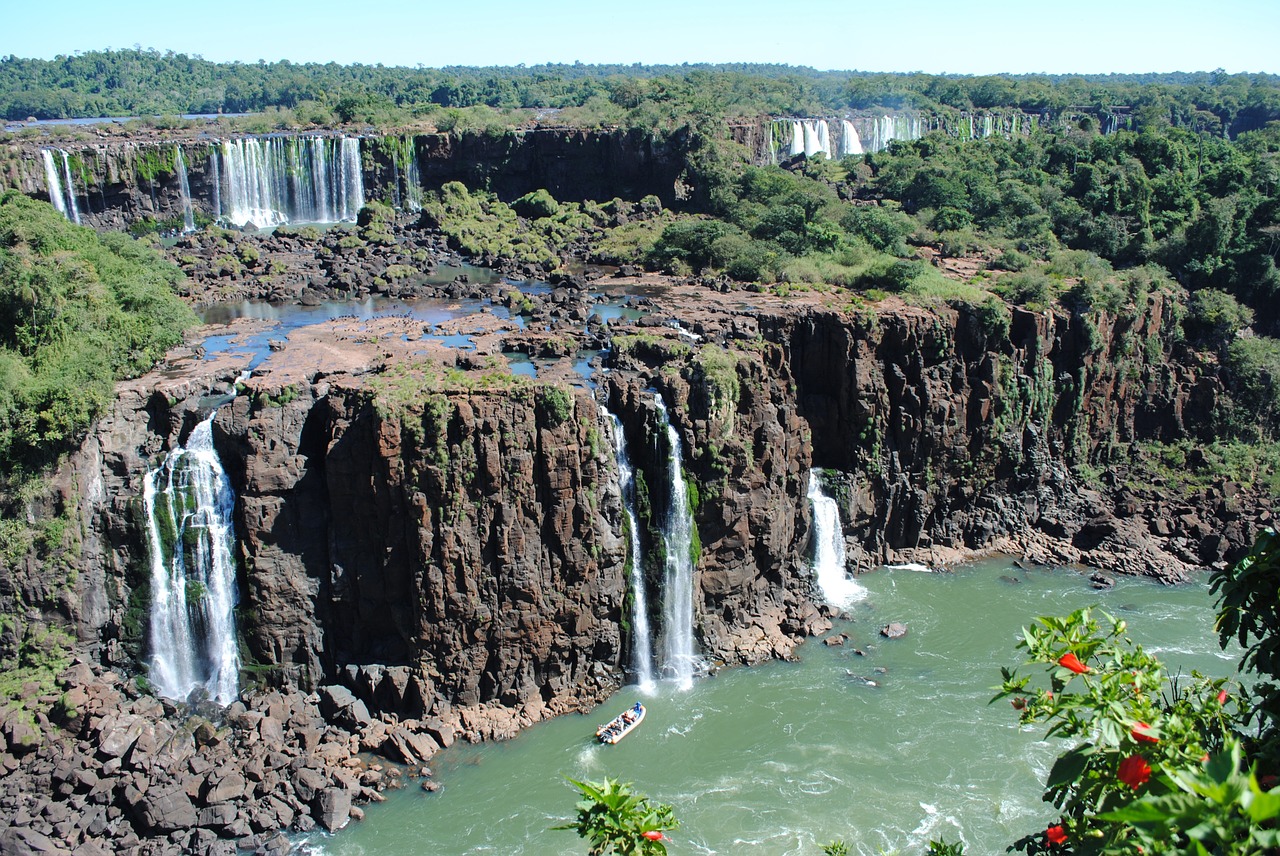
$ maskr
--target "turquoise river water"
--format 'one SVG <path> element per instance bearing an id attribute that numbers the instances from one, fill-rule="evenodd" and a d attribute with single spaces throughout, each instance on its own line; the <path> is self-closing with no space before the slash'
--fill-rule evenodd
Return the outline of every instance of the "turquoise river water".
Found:
<path id="1" fill-rule="evenodd" d="M 312 835 L 303 849 L 332 856 L 387 854 L 500 854 L 504 856 L 586 853 L 575 833 L 548 829 L 572 815 L 577 796 L 565 778 L 620 778 L 654 799 L 672 804 L 682 825 L 671 834 L 670 854 L 820 854 L 819 844 L 842 838 L 858 854 L 922 854 L 931 838 L 963 839 L 970 854 L 1000 853 L 1017 837 L 1045 826 L 1053 809 L 1040 800 L 1043 776 L 1063 744 L 1042 741 L 1042 731 L 1020 728 L 1009 703 L 987 704 L 999 682 L 999 666 L 1020 662 L 1014 647 L 1021 627 L 1037 615 L 1062 614 L 1091 603 L 1128 620 L 1131 637 L 1162 658 L 1172 671 L 1196 669 L 1218 677 L 1233 674 L 1237 655 L 1218 650 L 1208 586 L 1165 587 L 1139 580 L 1120 580 L 1112 591 L 1094 592 L 1084 577 L 1072 571 L 1024 570 L 993 560 L 943 574 L 883 569 L 859 578 L 869 593 L 832 632 L 851 636 L 845 647 L 829 647 L 814 639 L 798 649 L 799 661 L 725 670 L 684 692 L 661 684 L 650 696 L 628 686 L 590 716 L 568 716 L 540 724 L 508 742 L 453 747 L 432 760 L 441 791 L 427 794 L 412 784 L 333 837 Z M 641 727 L 616 747 L 593 743 L 594 727 L 639 698 L 649 709 Z M 905 622 L 910 634 L 895 642 L 878 638 L 877 628 L 890 621 Z"/>

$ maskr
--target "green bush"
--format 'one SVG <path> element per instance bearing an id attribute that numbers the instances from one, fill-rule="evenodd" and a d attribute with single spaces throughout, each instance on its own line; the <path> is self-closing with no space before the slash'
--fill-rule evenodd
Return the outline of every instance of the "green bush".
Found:
<path id="1" fill-rule="evenodd" d="M 511 206 L 520 216 L 532 219 L 536 219 L 555 216 L 560 210 L 560 205 L 546 189 L 539 189 L 517 199 Z"/>
<path id="2" fill-rule="evenodd" d="M 0 458 L 10 467 L 19 460 L 39 467 L 77 438 L 102 411 L 112 396 L 114 381 L 147 372 L 167 350 L 181 341 L 182 330 L 196 321 L 194 314 L 174 295 L 174 287 L 182 281 L 182 272 L 152 249 L 120 233 L 99 236 L 90 229 L 71 225 L 50 206 L 12 191 L 0 197 Z"/>

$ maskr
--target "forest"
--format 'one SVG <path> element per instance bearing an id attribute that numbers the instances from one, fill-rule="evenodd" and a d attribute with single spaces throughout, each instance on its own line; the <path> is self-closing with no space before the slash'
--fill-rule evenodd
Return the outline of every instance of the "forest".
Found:
<path id="1" fill-rule="evenodd" d="M 1054 117 L 1077 110 L 1124 117 L 1137 127 L 1158 122 L 1230 137 L 1280 118 L 1280 75 L 1209 72 L 1136 75 L 1000 75 L 978 76 L 876 73 L 761 64 L 703 64 L 672 66 L 562 64 L 508 67 L 413 68 L 288 62 L 217 63 L 186 54 L 136 48 L 86 52 L 44 60 L 8 56 L 0 60 L 0 115 L 12 121 L 105 116 L 174 116 L 186 113 L 235 113 L 284 110 L 309 123 L 357 122 L 389 125 L 442 114 L 443 110 L 473 107 L 520 112 L 512 121 L 529 121 L 531 111 L 571 110 L 572 123 L 654 127 L 679 125 L 691 113 L 728 117 L 828 115 L 851 110 L 907 110 L 924 112 L 1013 111 Z"/>

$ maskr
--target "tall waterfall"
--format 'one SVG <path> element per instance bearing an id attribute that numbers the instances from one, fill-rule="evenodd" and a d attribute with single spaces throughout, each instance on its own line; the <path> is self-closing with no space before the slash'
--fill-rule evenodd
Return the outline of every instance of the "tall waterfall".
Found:
<path id="1" fill-rule="evenodd" d="M 364 202 L 364 191 L 359 138 L 311 136 L 307 137 L 251 137 L 222 141 L 219 169 L 225 174 L 225 192 L 221 212 L 237 225 L 251 223 L 261 228 L 293 222 L 333 222 L 354 220 Z"/>
<path id="2" fill-rule="evenodd" d="M 827 120 L 791 120 L 791 135 L 790 154 L 793 157 L 803 153 L 806 157 L 812 157 L 820 153 L 829 157 L 831 153 L 829 128 Z"/>
<path id="3" fill-rule="evenodd" d="M 663 672 L 673 678 L 681 689 L 690 688 L 695 674 L 701 665 L 695 650 L 693 632 L 694 605 L 693 600 L 693 583 L 694 565 L 692 551 L 694 524 L 682 468 L 682 448 L 678 434 L 670 422 L 669 415 L 661 396 L 655 393 L 654 400 L 666 430 L 670 453 L 669 463 L 670 501 L 663 529 L 666 551 L 663 603 Z"/>
<path id="4" fill-rule="evenodd" d="M 818 471 L 814 468 L 810 473 L 807 496 L 812 506 L 814 523 L 814 549 L 813 566 L 818 585 L 826 601 L 835 606 L 844 607 L 866 597 L 867 589 L 846 574 L 846 556 L 843 531 L 841 525 L 836 501 L 823 492 Z"/>
<path id="5" fill-rule="evenodd" d="M 841 133 L 839 150 L 840 156 L 859 155 L 864 153 L 863 147 L 857 131 L 852 122 L 844 119 L 841 124 Z"/>
<path id="6" fill-rule="evenodd" d="M 874 120 L 870 145 L 870 151 L 877 152 L 887 148 L 890 143 L 895 140 L 912 140 L 919 139 L 923 134 L 923 126 L 921 120 L 917 117 L 900 115 L 896 116 L 885 115 Z"/>
<path id="7" fill-rule="evenodd" d="M 69 154 L 63 149 L 40 149 L 45 171 L 47 191 L 50 201 L 59 212 L 70 221 L 77 224 L 81 222 L 73 178 L 69 163 Z M 55 150 L 60 156 L 62 169 L 60 174 L 54 159 Z"/>
<path id="8" fill-rule="evenodd" d="M 620 486 L 629 528 L 630 540 L 631 579 L 633 602 L 631 617 L 632 631 L 633 665 L 637 682 L 643 691 L 650 691 L 654 685 L 653 647 L 649 619 L 643 569 L 643 557 L 639 533 L 639 525 L 635 510 L 636 492 L 634 469 L 630 462 L 622 423 L 616 415 L 608 413 L 613 432 L 615 457 L 619 473 Z"/>
<path id="9" fill-rule="evenodd" d="M 175 159 L 176 169 L 179 181 L 179 186 L 183 215 L 183 233 L 190 233 L 195 231 L 194 212 L 192 204 L 187 170 L 181 146 L 177 146 Z"/>
<path id="10" fill-rule="evenodd" d="M 160 468 L 149 473 L 143 483 L 151 563 L 150 679 L 160 695 L 184 701 L 195 689 L 204 688 L 210 698 L 227 705 L 237 694 L 239 661 L 234 625 L 236 593 L 232 522 L 233 492 L 212 444 L 212 413 L 192 431 L 185 448 L 172 451 Z"/>
<path id="11" fill-rule="evenodd" d="M 414 138 L 410 135 L 406 162 L 403 167 L 404 185 L 404 192 L 402 206 L 404 210 L 415 212 L 422 210 L 423 189 Z"/>

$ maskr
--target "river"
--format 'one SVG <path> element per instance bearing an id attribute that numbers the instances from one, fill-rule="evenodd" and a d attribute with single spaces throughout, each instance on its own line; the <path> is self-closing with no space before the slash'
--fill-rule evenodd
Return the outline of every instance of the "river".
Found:
<path id="1" fill-rule="evenodd" d="M 1004 561 L 987 561 L 942 574 L 883 569 L 860 578 L 870 595 L 831 631 L 851 637 L 841 648 L 813 640 L 800 647 L 798 661 L 724 670 L 684 692 L 663 684 L 649 697 L 628 686 L 590 716 L 568 716 L 540 724 L 508 742 L 452 747 L 431 763 L 442 789 L 431 795 L 412 785 L 367 808 L 367 818 L 332 837 L 313 835 L 303 843 L 307 851 L 338 856 L 385 854 L 585 854 L 586 846 L 571 832 L 548 829 L 572 815 L 577 793 L 564 779 L 620 778 L 651 798 L 672 804 L 682 825 L 671 834 L 670 854 L 815 854 L 828 840 L 843 839 L 856 854 L 922 854 L 931 838 L 963 839 L 971 854 L 997 853 L 1023 834 L 1044 828 L 1053 810 L 1039 799 L 1043 776 L 1063 744 L 1041 740 L 1041 730 L 1020 728 L 1008 703 L 987 704 L 1000 680 L 999 665 L 1020 662 L 1014 647 L 1021 627 L 1034 617 L 1094 604 L 1128 620 L 1131 636 L 1175 669 L 1231 675 L 1238 655 L 1218 650 L 1208 585 L 1168 587 L 1124 578 L 1111 591 L 1093 591 L 1085 577 L 1072 571 L 1021 570 Z M 590 739 L 596 725 L 639 699 L 650 711 L 640 728 L 617 746 L 598 746 Z M 909 635 L 893 642 L 879 638 L 878 628 L 892 620 L 908 624 Z"/>

